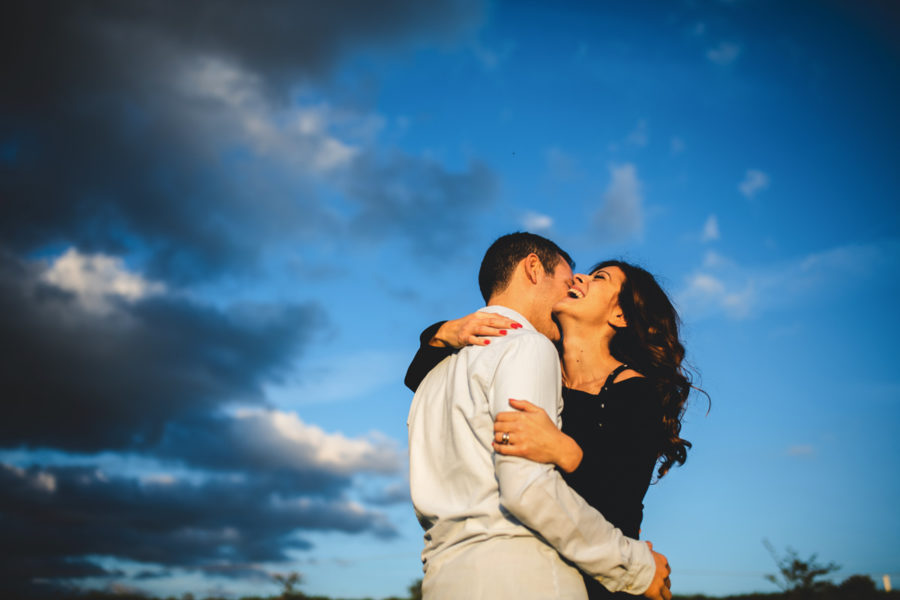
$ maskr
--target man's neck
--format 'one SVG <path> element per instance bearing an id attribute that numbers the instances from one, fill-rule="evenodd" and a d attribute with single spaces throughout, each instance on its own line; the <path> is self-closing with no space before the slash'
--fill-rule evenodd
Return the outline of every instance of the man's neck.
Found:
<path id="1" fill-rule="evenodd" d="M 521 295 L 506 293 L 500 293 L 490 297 L 488 301 L 488 305 L 501 306 L 514 310 L 531 323 L 535 324 L 533 303 L 530 299 L 521 297 Z"/>

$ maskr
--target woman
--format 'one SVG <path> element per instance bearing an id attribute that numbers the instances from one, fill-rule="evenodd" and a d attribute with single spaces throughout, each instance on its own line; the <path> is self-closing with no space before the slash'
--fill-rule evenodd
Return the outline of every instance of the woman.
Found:
<path id="1" fill-rule="evenodd" d="M 674 464 L 684 464 L 690 443 L 679 436 L 685 403 L 692 386 L 683 365 L 684 349 L 678 338 L 678 316 L 665 293 L 652 276 L 642 268 L 620 261 L 604 261 L 593 268 L 590 275 L 578 274 L 568 296 L 553 308 L 562 333 L 561 352 L 564 401 L 561 432 L 543 410 L 524 400 L 509 400 L 516 412 L 500 413 L 495 422 L 494 448 L 497 452 L 558 465 L 568 484 L 629 537 L 638 538 L 642 517 L 643 499 L 652 478 L 654 466 L 659 462 L 658 476 L 663 477 Z M 428 371 L 456 347 L 468 344 L 490 344 L 489 335 L 503 335 L 517 324 L 496 314 L 475 313 L 464 318 L 434 325 L 423 333 L 421 347 L 407 373 L 406 384 L 414 390 Z M 612 594 L 591 578 L 584 578 L 590 600 L 629 595 Z"/>

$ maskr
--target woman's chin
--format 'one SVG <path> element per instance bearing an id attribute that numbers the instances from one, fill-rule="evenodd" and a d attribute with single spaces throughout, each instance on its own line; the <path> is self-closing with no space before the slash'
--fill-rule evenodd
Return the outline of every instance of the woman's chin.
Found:
<path id="1" fill-rule="evenodd" d="M 563 312 L 569 312 L 573 306 L 575 304 L 580 300 L 578 299 L 566 297 L 559 301 L 552 307 L 552 311 L 554 315 Z"/>
<path id="2" fill-rule="evenodd" d="M 569 302 L 562 301 L 553 307 L 553 317 L 559 326 L 563 336 L 567 330 L 571 332 L 584 328 L 593 330 L 597 327 L 602 327 L 606 324 L 606 320 L 601 315 L 595 314 L 590 314 L 585 310 L 589 307 L 578 305 L 579 300 L 569 299 Z"/>
<path id="3" fill-rule="evenodd" d="M 579 320 L 578 311 L 572 303 L 573 301 L 566 302 L 565 300 L 557 304 L 553 308 L 553 318 L 564 328 L 568 322 L 569 325 Z"/>

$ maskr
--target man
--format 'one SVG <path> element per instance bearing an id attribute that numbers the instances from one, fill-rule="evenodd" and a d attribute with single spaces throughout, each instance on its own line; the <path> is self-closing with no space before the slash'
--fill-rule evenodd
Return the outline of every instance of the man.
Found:
<path id="1" fill-rule="evenodd" d="M 509 410 L 508 398 L 528 398 L 558 420 L 561 409 L 561 379 L 558 356 L 552 340 L 559 340 L 559 331 L 551 316 L 553 306 L 565 297 L 572 282 L 571 258 L 552 242 L 534 234 L 518 233 L 501 237 L 487 250 L 479 275 L 479 284 L 488 306 L 485 310 L 498 313 L 520 322 L 523 326 L 482 346 L 469 346 L 442 361 L 419 385 L 409 413 L 410 481 L 413 503 L 425 533 L 423 594 L 429 599 L 503 599 L 586 598 L 580 570 L 596 578 L 609 589 L 666 600 L 672 597 L 665 582 L 669 572 L 666 560 L 644 543 L 625 537 L 565 484 L 553 466 L 492 452 L 493 422 L 498 412 Z"/>

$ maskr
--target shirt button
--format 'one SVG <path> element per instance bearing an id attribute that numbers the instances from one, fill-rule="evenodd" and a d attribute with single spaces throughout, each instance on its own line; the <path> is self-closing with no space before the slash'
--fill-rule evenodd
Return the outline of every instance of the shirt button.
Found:
<path id="1" fill-rule="evenodd" d="M 601 403 L 601 408 L 605 408 L 605 403 Z"/>
<path id="2" fill-rule="evenodd" d="M 603 427 L 603 423 L 601 421 L 599 424 L 598 422 L 598 427 Z"/>

